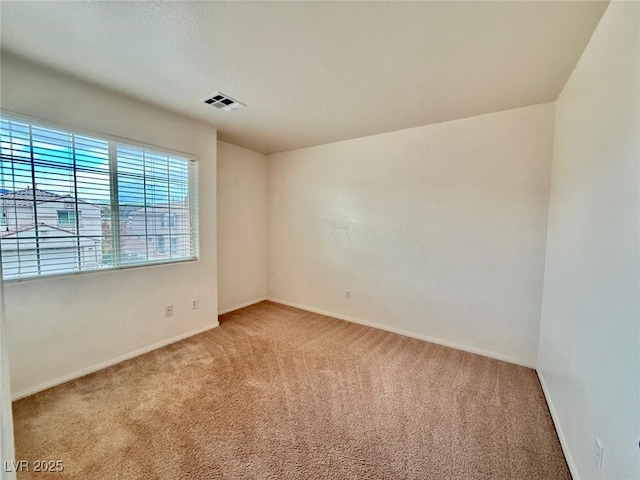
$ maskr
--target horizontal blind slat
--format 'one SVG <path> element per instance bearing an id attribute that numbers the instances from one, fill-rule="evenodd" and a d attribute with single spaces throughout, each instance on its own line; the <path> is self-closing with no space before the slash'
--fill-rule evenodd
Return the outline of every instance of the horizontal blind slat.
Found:
<path id="1" fill-rule="evenodd" d="M 8 118 L 3 115 L 0 119 L 0 245 L 3 250 L 4 279 L 14 279 L 190 260 L 197 258 L 197 179 L 194 174 L 196 161 L 138 146 L 132 146 L 46 126 Z M 118 173 L 115 180 L 118 187 L 118 204 L 111 205 L 110 143 L 114 145 L 115 157 Z M 120 238 L 121 252 L 119 260 L 113 253 L 113 234 Z M 114 223 L 110 211 L 116 207 L 120 213 L 120 225 Z"/>

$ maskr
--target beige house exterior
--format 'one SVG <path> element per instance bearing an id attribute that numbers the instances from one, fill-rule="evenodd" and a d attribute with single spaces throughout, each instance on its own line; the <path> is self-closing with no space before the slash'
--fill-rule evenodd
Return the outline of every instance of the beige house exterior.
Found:
<path id="1" fill-rule="evenodd" d="M 160 260 L 181 257 L 189 255 L 191 238 L 190 232 L 189 213 L 183 202 L 150 206 L 132 211 L 126 223 L 127 227 L 127 234 L 121 236 L 121 247 L 123 256 L 130 255 L 140 256 L 152 260 Z"/>
<path id="2" fill-rule="evenodd" d="M 2 250 L 3 275 L 5 279 L 15 279 L 42 274 L 65 273 L 82 270 L 99 268 L 102 264 L 102 224 L 101 213 L 102 207 L 82 201 L 76 202 L 72 196 L 63 196 L 44 190 L 29 188 L 0 195 L 0 239 Z"/>
<path id="3" fill-rule="evenodd" d="M 111 234 L 111 222 L 103 217 L 102 212 L 105 206 L 92 204 L 81 200 L 77 202 L 71 195 L 63 196 L 44 190 L 29 188 L 0 195 L 0 239 L 2 250 L 3 275 L 5 279 L 16 279 L 54 273 L 68 273 L 84 270 L 93 270 L 113 265 L 113 244 Z M 151 261 L 159 261 L 188 256 L 191 249 L 189 210 L 183 201 L 170 204 L 154 205 L 120 212 L 120 263 L 125 265 Z"/>

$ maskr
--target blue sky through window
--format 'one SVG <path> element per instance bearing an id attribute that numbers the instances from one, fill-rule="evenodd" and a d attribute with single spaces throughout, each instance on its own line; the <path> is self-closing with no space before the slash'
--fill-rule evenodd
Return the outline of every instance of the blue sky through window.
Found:
<path id="1" fill-rule="evenodd" d="M 30 132 L 28 124 L 13 120 L 0 119 L 0 150 L 2 161 L 0 168 L 0 188 L 3 193 L 21 190 L 33 186 L 32 172 L 35 178 L 36 188 L 49 191 L 63 196 L 70 195 L 79 198 L 90 203 L 109 204 L 110 198 L 109 141 L 70 133 L 46 127 L 32 126 Z M 189 183 L 188 163 L 182 159 L 132 146 L 117 145 L 117 158 L 119 203 L 134 206 L 174 203 L 183 201 L 188 197 Z"/>
<path id="2" fill-rule="evenodd" d="M 0 117 L 0 219 L 2 230 L 3 271 L 5 278 L 21 278 L 118 267 L 142 265 L 195 258 L 194 237 L 197 231 L 193 224 L 191 193 L 196 194 L 195 172 L 192 160 L 140 146 L 133 146 L 106 139 L 30 123 L 24 120 Z M 171 249 L 164 248 L 164 237 L 171 242 Z M 157 246 L 148 239 L 157 239 Z"/>

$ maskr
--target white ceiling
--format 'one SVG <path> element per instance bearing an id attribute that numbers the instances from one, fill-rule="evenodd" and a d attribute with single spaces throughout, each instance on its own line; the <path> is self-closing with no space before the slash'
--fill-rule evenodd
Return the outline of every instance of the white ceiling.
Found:
<path id="1" fill-rule="evenodd" d="M 219 139 L 265 153 L 271 153 L 423 125 L 556 100 L 605 9 L 608 2 L 239 2 L 0 2 L 2 49 L 218 127 Z M 245 109 L 226 113 L 198 101 L 219 90 L 248 105 Z"/>

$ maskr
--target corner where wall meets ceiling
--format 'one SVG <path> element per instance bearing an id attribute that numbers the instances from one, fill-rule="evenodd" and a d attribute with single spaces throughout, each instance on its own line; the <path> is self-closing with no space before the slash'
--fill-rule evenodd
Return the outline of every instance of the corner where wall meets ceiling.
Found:
<path id="1" fill-rule="evenodd" d="M 414 127 L 556 100 L 609 2 L 268 2 L 70 2 L 3 2 L 1 6 L 2 52 L 12 53 L 219 128 L 220 139 L 266 154 Z M 230 112 L 210 108 L 199 100 L 220 90 L 248 105 L 246 109 Z"/>

